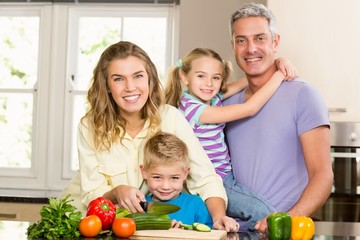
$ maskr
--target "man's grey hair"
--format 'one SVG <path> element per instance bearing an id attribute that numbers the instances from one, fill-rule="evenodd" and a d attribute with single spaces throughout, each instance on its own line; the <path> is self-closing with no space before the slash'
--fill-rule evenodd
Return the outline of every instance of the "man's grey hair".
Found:
<path id="1" fill-rule="evenodd" d="M 231 38 L 233 37 L 234 31 L 233 26 L 235 22 L 236 21 L 241 18 L 256 17 L 263 17 L 267 19 L 269 26 L 269 30 L 273 40 L 277 33 L 276 30 L 276 20 L 274 15 L 267 7 L 262 4 L 250 3 L 251 4 L 246 4 L 241 7 L 241 8 L 237 10 L 231 15 L 230 24 L 230 28 Z"/>

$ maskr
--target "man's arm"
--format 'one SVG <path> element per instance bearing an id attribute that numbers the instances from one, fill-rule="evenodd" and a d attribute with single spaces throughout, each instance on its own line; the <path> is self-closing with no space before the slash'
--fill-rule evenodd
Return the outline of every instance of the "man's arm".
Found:
<path id="1" fill-rule="evenodd" d="M 322 126 L 304 133 L 299 137 L 302 145 L 304 156 L 309 178 L 308 184 L 304 190 L 298 202 L 288 211 L 291 216 L 310 216 L 315 213 L 317 209 L 321 208 L 331 193 L 331 189 L 333 184 L 333 175 L 330 151 L 330 130 L 328 126 Z"/>
<path id="2" fill-rule="evenodd" d="M 333 182 L 333 175 L 330 152 L 330 131 L 328 126 L 321 126 L 304 133 L 300 137 L 309 179 L 308 184 L 304 190 L 298 201 L 288 212 L 291 216 L 310 216 L 316 212 L 325 202 L 330 195 Z M 255 229 L 262 233 L 267 233 L 267 227 L 266 218 L 265 218 L 256 224 Z"/>

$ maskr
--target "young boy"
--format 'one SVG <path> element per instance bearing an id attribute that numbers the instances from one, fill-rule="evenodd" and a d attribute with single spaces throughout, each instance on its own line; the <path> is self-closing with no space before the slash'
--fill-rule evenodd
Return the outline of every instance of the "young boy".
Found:
<path id="1" fill-rule="evenodd" d="M 160 132 L 148 140 L 144 148 L 144 163 L 140 167 L 143 177 L 147 182 L 149 190 L 152 193 L 146 197 L 146 201 L 150 202 L 159 201 L 173 204 L 179 206 L 180 210 L 174 213 L 168 214 L 173 221 L 172 227 L 179 227 L 180 223 L 191 224 L 195 222 L 199 222 L 208 225 L 211 229 L 213 223 L 210 215 L 203 200 L 198 195 L 193 195 L 183 192 L 184 184 L 190 170 L 188 156 L 188 150 L 186 144 L 173 134 L 162 132 Z"/>

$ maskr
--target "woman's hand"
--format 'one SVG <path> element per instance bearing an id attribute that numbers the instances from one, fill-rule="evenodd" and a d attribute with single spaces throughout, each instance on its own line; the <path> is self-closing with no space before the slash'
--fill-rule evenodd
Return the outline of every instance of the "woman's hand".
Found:
<path id="1" fill-rule="evenodd" d="M 239 223 L 237 223 L 234 219 L 227 216 L 225 216 L 216 220 L 214 220 L 213 224 L 213 228 L 216 229 L 225 230 L 228 232 L 238 232 L 240 227 Z"/>
<path id="2" fill-rule="evenodd" d="M 110 191 L 104 194 L 104 198 L 105 197 L 115 202 L 120 206 L 118 207 L 124 208 L 132 212 L 132 213 L 141 212 L 145 212 L 139 203 L 142 201 L 146 201 L 145 198 L 144 194 L 138 189 L 137 188 L 125 185 L 119 185 L 115 187 Z"/>

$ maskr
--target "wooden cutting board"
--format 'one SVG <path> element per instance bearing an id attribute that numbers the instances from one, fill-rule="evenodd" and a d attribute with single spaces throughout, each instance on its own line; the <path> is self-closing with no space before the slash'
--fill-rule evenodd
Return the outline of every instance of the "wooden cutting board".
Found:
<path id="1" fill-rule="evenodd" d="M 186 230 L 174 228 L 172 228 L 168 230 L 139 230 L 135 232 L 133 236 L 130 237 L 130 239 L 134 240 L 138 239 L 151 240 L 176 239 L 199 240 L 197 239 L 212 240 L 218 240 L 225 239 L 227 234 L 228 233 L 224 230 L 213 230 L 210 232 L 202 232 L 191 230 Z"/>

